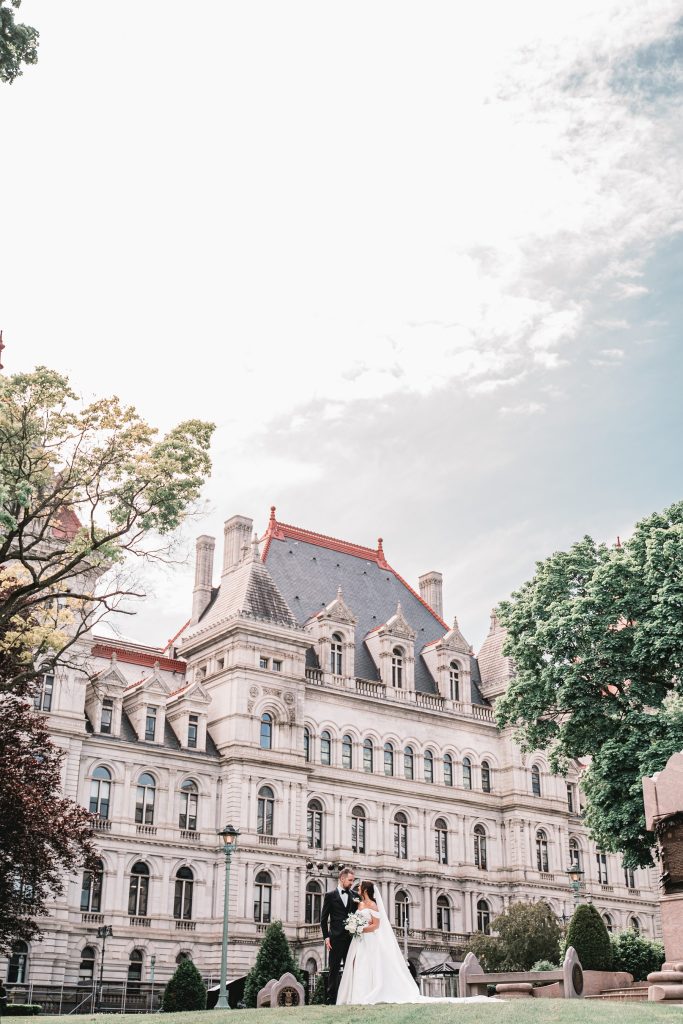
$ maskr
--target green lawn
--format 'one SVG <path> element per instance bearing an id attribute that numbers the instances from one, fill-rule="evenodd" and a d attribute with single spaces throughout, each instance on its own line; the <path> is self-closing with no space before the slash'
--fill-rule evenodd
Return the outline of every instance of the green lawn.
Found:
<path id="1" fill-rule="evenodd" d="M 89 1024 L 197 1024 L 286 1024 L 370 1024 L 648 1024 L 655 1021 L 678 1020 L 683 1024 L 683 1007 L 643 1003 L 634 1005 L 615 1002 L 543 999 L 539 1000 L 459 1004 L 442 1004 L 427 1006 L 417 1004 L 364 1007 L 330 1007 L 316 1006 L 294 1009 L 211 1011 L 193 1013 L 130 1015 L 79 1015 L 74 1019 Z M 36 1024 L 65 1023 L 65 1016 L 42 1016 L 36 1019 Z"/>

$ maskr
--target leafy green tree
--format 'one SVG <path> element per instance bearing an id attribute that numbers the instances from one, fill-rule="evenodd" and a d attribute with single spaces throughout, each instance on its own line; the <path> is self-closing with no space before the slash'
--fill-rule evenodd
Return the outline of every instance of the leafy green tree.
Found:
<path id="1" fill-rule="evenodd" d="M 261 942 L 254 967 L 248 975 L 245 983 L 244 998 L 247 1007 L 255 1007 L 258 993 L 270 980 L 278 980 L 286 973 L 291 973 L 303 984 L 303 977 L 297 965 L 280 921 L 275 921 L 269 925 Z"/>
<path id="2" fill-rule="evenodd" d="M 21 0 L 0 0 L 0 81 L 11 83 L 23 73 L 22 64 L 37 64 L 38 38 L 39 34 L 37 30 L 30 26 L 16 22 L 15 11 L 21 6 Z"/>
<path id="3" fill-rule="evenodd" d="M 559 959 L 560 928 L 550 907 L 543 900 L 536 903 L 516 902 L 492 922 L 491 928 L 496 935 L 488 936 L 480 934 L 473 936 L 466 949 L 474 953 L 487 971 L 528 971 L 538 960 L 549 960 L 556 963 Z"/>
<path id="4" fill-rule="evenodd" d="M 525 749 L 548 749 L 553 769 L 562 772 L 571 759 L 591 757 L 591 763 L 581 782 L 587 798 L 586 820 L 599 847 L 623 853 L 626 866 L 650 865 L 654 837 L 645 828 L 641 778 L 663 768 L 671 755 L 683 747 L 683 547 L 683 501 L 637 522 L 633 535 L 623 546 L 610 548 L 587 538 L 537 564 L 536 574 L 499 607 L 500 620 L 508 632 L 505 651 L 513 660 L 516 674 L 495 708 L 500 727 L 514 726 Z"/>
<path id="5" fill-rule="evenodd" d="M 164 1012 L 176 1012 L 202 1010 L 206 1010 L 207 992 L 201 976 L 196 966 L 188 958 L 181 961 L 173 975 L 166 986 L 163 997 L 162 1006 Z"/>
<path id="6" fill-rule="evenodd" d="M 182 422 L 162 437 L 132 409 L 114 397 L 81 403 L 65 377 L 41 366 L 34 371 L 0 379 L 0 688 L 20 692 L 64 658 L 83 634 L 113 609 L 130 613 L 129 599 L 144 595 L 134 570 L 135 561 L 168 559 L 173 549 L 173 533 L 196 503 L 210 467 L 209 448 L 213 425 L 196 420 Z"/>
<path id="7" fill-rule="evenodd" d="M 647 939 L 633 931 L 626 931 L 611 936 L 612 954 L 613 954 L 612 969 L 616 971 L 624 971 L 632 974 L 634 981 L 646 981 L 648 974 L 660 970 L 665 958 L 665 952 L 662 942 Z"/>
<path id="8" fill-rule="evenodd" d="M 612 950 L 609 934 L 601 915 L 593 904 L 580 904 L 575 910 L 570 921 L 566 935 L 566 946 L 573 946 L 584 970 L 610 971 L 612 964 Z"/>

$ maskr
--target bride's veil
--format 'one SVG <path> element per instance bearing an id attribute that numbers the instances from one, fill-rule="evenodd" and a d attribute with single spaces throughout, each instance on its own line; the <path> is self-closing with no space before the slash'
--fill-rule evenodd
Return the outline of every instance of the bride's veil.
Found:
<path id="1" fill-rule="evenodd" d="M 380 927 L 376 933 L 383 957 L 397 957 L 401 965 L 405 964 L 403 956 L 389 919 L 379 886 L 376 882 L 374 897 L 380 917 Z"/>

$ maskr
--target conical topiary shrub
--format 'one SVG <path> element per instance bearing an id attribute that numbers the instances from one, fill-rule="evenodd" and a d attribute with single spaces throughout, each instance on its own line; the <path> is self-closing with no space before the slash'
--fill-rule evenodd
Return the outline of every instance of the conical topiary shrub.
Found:
<path id="1" fill-rule="evenodd" d="M 568 927 L 566 935 L 566 945 L 574 947 L 584 970 L 606 971 L 612 968 L 612 950 L 609 934 L 600 914 L 593 904 L 580 904 L 575 910 Z"/>
<path id="2" fill-rule="evenodd" d="M 202 1010 L 206 1009 L 207 995 L 206 988 L 198 970 L 191 960 L 187 959 L 182 961 L 169 981 L 164 992 L 162 1007 L 164 1012 L 173 1012 Z"/>
<path id="3" fill-rule="evenodd" d="M 322 1005 L 326 1003 L 326 972 L 320 972 L 317 977 L 313 993 L 310 1001 L 312 1005 Z"/>
<path id="4" fill-rule="evenodd" d="M 277 921 L 270 924 L 261 942 L 256 961 L 245 982 L 244 1001 L 247 1007 L 256 1007 L 257 993 L 271 980 L 279 980 L 282 975 L 288 972 L 292 973 L 298 981 L 303 982 L 303 977 L 297 965 L 284 932 L 281 922 Z"/>

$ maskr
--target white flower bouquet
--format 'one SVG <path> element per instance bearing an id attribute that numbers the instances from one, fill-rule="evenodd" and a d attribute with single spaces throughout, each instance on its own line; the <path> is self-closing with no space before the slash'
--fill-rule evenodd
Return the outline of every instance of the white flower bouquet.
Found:
<path id="1" fill-rule="evenodd" d="M 363 915 L 357 911 L 348 915 L 346 919 L 344 927 L 351 934 L 353 938 L 362 938 L 362 933 L 367 924 L 367 921 Z"/>

